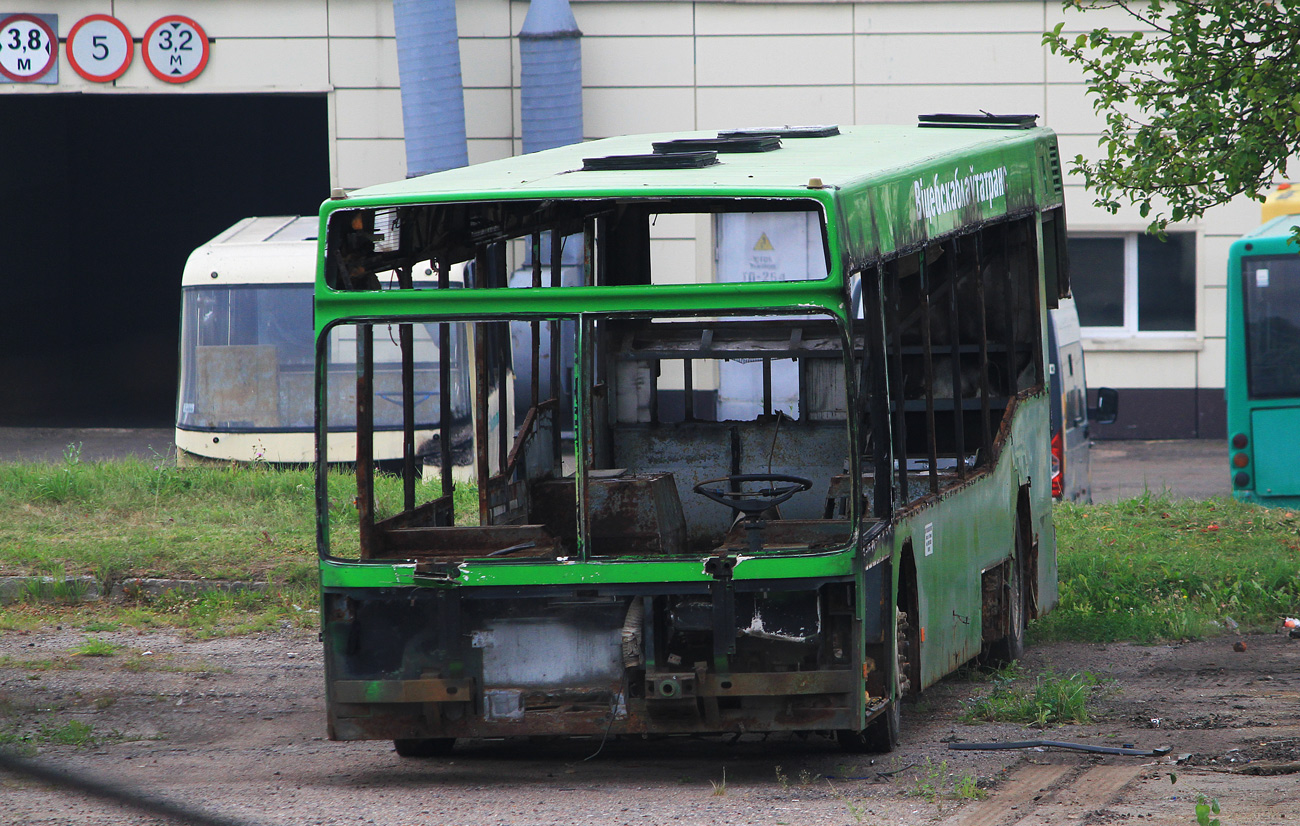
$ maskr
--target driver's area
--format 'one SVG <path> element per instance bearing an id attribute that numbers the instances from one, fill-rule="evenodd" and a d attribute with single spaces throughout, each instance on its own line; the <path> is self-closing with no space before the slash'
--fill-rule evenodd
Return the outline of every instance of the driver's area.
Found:
<path id="1" fill-rule="evenodd" d="M 588 556 L 766 553 L 822 551 L 845 546 L 852 531 L 843 503 L 850 460 L 844 345 L 840 329 L 828 316 L 781 316 L 761 317 L 586 319 L 582 324 L 580 362 L 583 429 L 590 437 L 581 440 Z"/>

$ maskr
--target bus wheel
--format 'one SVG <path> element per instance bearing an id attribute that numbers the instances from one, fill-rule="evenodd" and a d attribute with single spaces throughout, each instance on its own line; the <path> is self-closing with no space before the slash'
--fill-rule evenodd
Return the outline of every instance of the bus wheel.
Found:
<path id="1" fill-rule="evenodd" d="M 397 739 L 393 741 L 395 750 L 399 756 L 410 758 L 427 758 L 451 755 L 455 742 L 455 738 L 426 738 L 412 739 Z"/>
<path id="2" fill-rule="evenodd" d="M 1030 551 L 1021 526 L 1022 520 L 1018 517 L 1015 521 L 1014 556 L 1009 566 L 1008 592 L 1006 596 L 1007 623 L 1008 633 L 1001 638 L 988 643 L 983 659 L 984 664 L 995 667 L 1007 665 L 1023 657 L 1026 620 L 1026 608 L 1025 569 Z"/>

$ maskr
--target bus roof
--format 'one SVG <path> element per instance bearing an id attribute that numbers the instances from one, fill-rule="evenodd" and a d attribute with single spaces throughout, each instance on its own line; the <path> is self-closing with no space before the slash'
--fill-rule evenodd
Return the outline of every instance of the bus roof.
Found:
<path id="1" fill-rule="evenodd" d="M 844 251 L 850 267 L 863 267 L 881 258 L 985 222 L 1060 205 L 1064 200 L 1056 137 L 1050 129 L 1023 125 L 995 128 L 975 115 L 964 124 L 944 124 L 939 128 L 887 125 L 845 127 L 826 137 L 784 137 L 775 152 L 719 153 L 717 163 L 700 168 L 584 170 L 586 159 L 651 154 L 655 142 L 718 139 L 719 133 L 704 131 L 616 137 L 509 158 L 362 189 L 322 205 L 322 219 L 336 210 L 443 202 L 520 199 L 810 198 L 853 218 L 842 225 Z"/>
<path id="2" fill-rule="evenodd" d="M 242 219 L 193 251 L 187 260 L 182 277 L 182 286 L 220 287 L 241 284 L 311 284 L 314 278 L 318 219 L 313 216 L 262 216 Z"/>
<path id="3" fill-rule="evenodd" d="M 567 192 L 575 195 L 595 191 L 627 191 L 635 187 L 659 193 L 730 190 L 758 194 L 807 190 L 810 177 L 819 178 L 826 188 L 846 189 L 899 170 L 913 168 L 956 155 L 978 153 L 1017 143 L 1034 142 L 1050 129 L 920 128 L 913 126 L 880 125 L 844 127 L 834 136 L 785 138 L 778 151 L 719 154 L 719 163 L 697 169 L 642 169 L 583 171 L 583 159 L 651 153 L 653 143 L 687 139 L 706 140 L 717 137 L 717 132 L 699 131 L 614 137 L 493 161 L 357 190 L 348 198 L 419 201 L 443 195 L 489 194 L 510 197 Z"/>
<path id="4" fill-rule="evenodd" d="M 1292 237 L 1294 227 L 1300 226 L 1300 214 L 1282 214 L 1270 220 L 1243 236 L 1244 239 L 1260 240 L 1271 239 L 1280 239 L 1284 241 Z M 1289 251 L 1296 252 L 1296 248 Z"/>

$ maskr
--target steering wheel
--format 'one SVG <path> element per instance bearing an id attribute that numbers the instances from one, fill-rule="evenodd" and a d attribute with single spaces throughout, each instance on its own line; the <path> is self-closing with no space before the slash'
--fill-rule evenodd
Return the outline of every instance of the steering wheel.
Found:
<path id="1" fill-rule="evenodd" d="M 790 499 L 794 494 L 812 489 L 813 482 L 809 479 L 790 475 L 770 474 L 739 474 L 701 482 L 693 487 L 694 492 L 743 514 L 747 517 L 755 516 Z M 769 487 L 746 490 L 745 485 L 759 485 L 766 483 Z M 720 483 L 727 483 L 727 488 L 720 487 Z"/>

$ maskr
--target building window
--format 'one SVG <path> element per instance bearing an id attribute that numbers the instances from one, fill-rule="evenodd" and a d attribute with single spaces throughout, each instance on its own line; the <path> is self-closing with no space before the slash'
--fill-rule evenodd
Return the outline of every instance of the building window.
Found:
<path id="1" fill-rule="evenodd" d="M 1196 286 L 1195 281 L 1195 235 L 1191 233 L 1169 233 L 1166 241 L 1144 233 L 1072 236 L 1068 240 L 1072 291 L 1076 300 L 1081 326 L 1091 335 L 1186 332 L 1195 331 Z"/>

